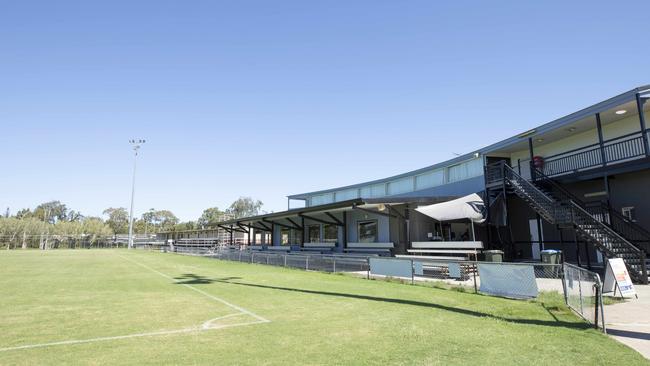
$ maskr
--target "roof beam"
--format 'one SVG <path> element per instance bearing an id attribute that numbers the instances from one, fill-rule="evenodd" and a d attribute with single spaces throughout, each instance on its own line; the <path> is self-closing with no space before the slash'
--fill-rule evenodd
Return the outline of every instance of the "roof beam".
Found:
<path id="1" fill-rule="evenodd" d="M 299 229 L 301 228 L 290 225 L 289 225 L 275 221 L 269 220 L 265 218 L 261 219 L 265 222 L 275 225 L 277 225 L 286 228 L 292 229 L 296 229 L 301 230 Z"/>
<path id="2" fill-rule="evenodd" d="M 217 225 L 222 228 L 228 232 L 230 232 L 229 233 L 234 231 L 235 232 L 247 233 L 247 231 L 245 230 L 232 227 L 228 227 L 224 225 Z"/>
<path id="3" fill-rule="evenodd" d="M 324 220 L 310 216 L 305 215 L 301 213 L 300 216 L 306 219 L 314 221 L 325 224 L 340 226 L 343 226 L 342 222 L 341 224 L 337 222 L 333 222 L 325 220 Z"/>
<path id="4" fill-rule="evenodd" d="M 300 225 L 295 222 L 291 219 L 290 218 L 286 218 L 286 220 L 293 224 L 297 230 L 304 230 L 304 228 Z"/>
<path id="5" fill-rule="evenodd" d="M 334 220 L 339 226 L 343 226 L 345 224 L 330 212 L 325 212 L 325 214 Z"/>
<path id="6" fill-rule="evenodd" d="M 242 223 L 240 225 L 247 227 L 250 229 L 254 229 L 260 231 L 270 231 L 270 229 L 266 227 L 258 227 L 254 225 Z"/>
<path id="7" fill-rule="evenodd" d="M 354 209 L 377 215 L 392 217 L 396 218 L 397 216 L 382 212 L 368 209 L 366 208 L 359 207 L 355 205 L 354 204 L 353 209 Z"/>

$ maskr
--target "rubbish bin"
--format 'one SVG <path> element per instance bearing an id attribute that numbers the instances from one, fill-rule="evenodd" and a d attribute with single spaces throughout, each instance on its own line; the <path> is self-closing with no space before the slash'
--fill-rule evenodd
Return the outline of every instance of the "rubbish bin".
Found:
<path id="1" fill-rule="evenodd" d="M 503 260 L 503 256 L 504 252 L 500 250 L 486 250 L 488 251 L 483 251 L 485 257 L 485 261 L 488 262 L 502 262 Z"/>
<path id="2" fill-rule="evenodd" d="M 550 249 L 548 250 L 544 250 L 539 253 L 541 253 L 541 257 L 542 263 L 549 264 L 560 264 L 561 262 L 561 256 L 562 252 L 558 250 L 554 250 Z"/>

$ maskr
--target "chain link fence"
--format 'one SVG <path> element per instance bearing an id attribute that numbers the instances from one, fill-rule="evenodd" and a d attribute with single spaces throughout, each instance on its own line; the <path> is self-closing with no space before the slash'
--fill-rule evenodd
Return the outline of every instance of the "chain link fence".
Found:
<path id="1" fill-rule="evenodd" d="M 331 255 L 300 253 L 289 253 L 285 254 L 250 251 L 228 250 L 217 250 L 210 253 L 205 253 L 207 256 L 219 259 L 249 263 L 270 265 L 295 268 L 306 270 L 328 272 L 354 272 L 363 274 L 367 277 L 369 274 L 369 266 L 368 257 L 355 257 L 343 255 Z M 185 253 L 186 248 L 182 249 Z"/>
<path id="2" fill-rule="evenodd" d="M 217 246 L 174 246 L 173 251 L 179 253 L 205 256 L 222 260 L 286 267 L 312 271 L 352 273 L 367 278 L 379 278 L 396 279 L 413 283 L 418 282 L 434 282 L 455 288 L 464 287 L 464 291 L 516 298 L 532 298 L 537 296 L 538 292 L 555 292 L 563 295 L 568 306 L 581 317 L 595 326 L 604 329 L 604 312 L 602 304 L 601 282 L 598 274 L 570 264 L 523 263 L 503 262 L 481 262 L 429 257 L 431 258 L 382 257 L 371 255 L 327 254 L 298 252 L 279 253 L 221 248 Z M 499 285 L 506 290 L 502 293 L 498 292 Z"/>
<path id="3" fill-rule="evenodd" d="M 602 293 L 602 284 L 598 274 L 571 264 L 566 263 L 563 265 L 564 281 L 564 290 L 565 300 L 568 306 L 582 318 L 596 327 L 599 327 L 606 331 Z"/>
<path id="4" fill-rule="evenodd" d="M 119 248 L 126 247 L 126 242 L 121 240 L 115 236 L 105 236 L 78 234 L 49 234 L 45 233 L 41 235 L 0 235 L 0 249 L 41 249 L 45 250 L 54 249 L 82 249 L 105 248 Z"/>

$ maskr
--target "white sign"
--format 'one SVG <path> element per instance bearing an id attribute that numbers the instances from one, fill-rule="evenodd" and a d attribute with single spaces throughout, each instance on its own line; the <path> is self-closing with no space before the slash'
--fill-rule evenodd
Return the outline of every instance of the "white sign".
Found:
<path id="1" fill-rule="evenodd" d="M 636 295 L 635 289 L 624 262 L 622 258 L 607 259 L 608 261 L 603 288 L 603 293 L 611 292 L 615 292 L 617 286 L 622 296 L 631 295 Z"/>

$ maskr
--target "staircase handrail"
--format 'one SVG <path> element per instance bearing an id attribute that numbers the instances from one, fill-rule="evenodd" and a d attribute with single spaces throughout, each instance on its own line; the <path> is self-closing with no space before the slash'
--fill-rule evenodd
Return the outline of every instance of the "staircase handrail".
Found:
<path id="1" fill-rule="evenodd" d="M 618 212 L 610 208 L 612 207 L 601 202 L 597 202 L 600 209 L 604 210 L 611 216 L 613 216 L 625 223 L 629 229 L 635 231 L 642 236 L 646 240 L 641 240 L 642 242 L 646 242 L 650 244 L 650 232 L 639 225 L 632 222 L 626 217 Z M 567 197 L 567 200 L 575 202 L 586 211 L 588 208 L 587 204 L 576 196 L 563 187 L 554 180 L 546 175 L 537 168 L 533 167 L 534 171 L 534 176 L 542 178 L 543 182 L 550 184 L 562 194 Z M 609 226 L 615 230 L 615 225 L 610 218 Z M 589 212 L 586 212 L 593 216 Z"/>
<path id="2" fill-rule="evenodd" d="M 526 179 L 522 177 L 517 173 L 509 166 L 503 162 L 501 162 L 503 166 L 504 172 L 506 172 L 507 172 L 514 177 L 515 177 L 518 182 L 522 182 L 530 188 L 532 188 L 537 193 L 545 198 L 548 202 L 554 205 L 555 201 L 545 193 L 543 192 L 536 186 Z M 505 177 L 505 173 L 504 173 L 504 177 Z"/>
<path id="3" fill-rule="evenodd" d="M 638 254 L 645 253 L 615 231 L 604 223 L 600 221 L 595 218 L 583 208 L 578 204 L 572 201 L 570 201 L 573 208 L 576 209 L 586 217 L 592 222 L 594 222 L 607 232 L 607 233 L 616 237 L 621 241 L 625 243 L 628 247 Z"/>

